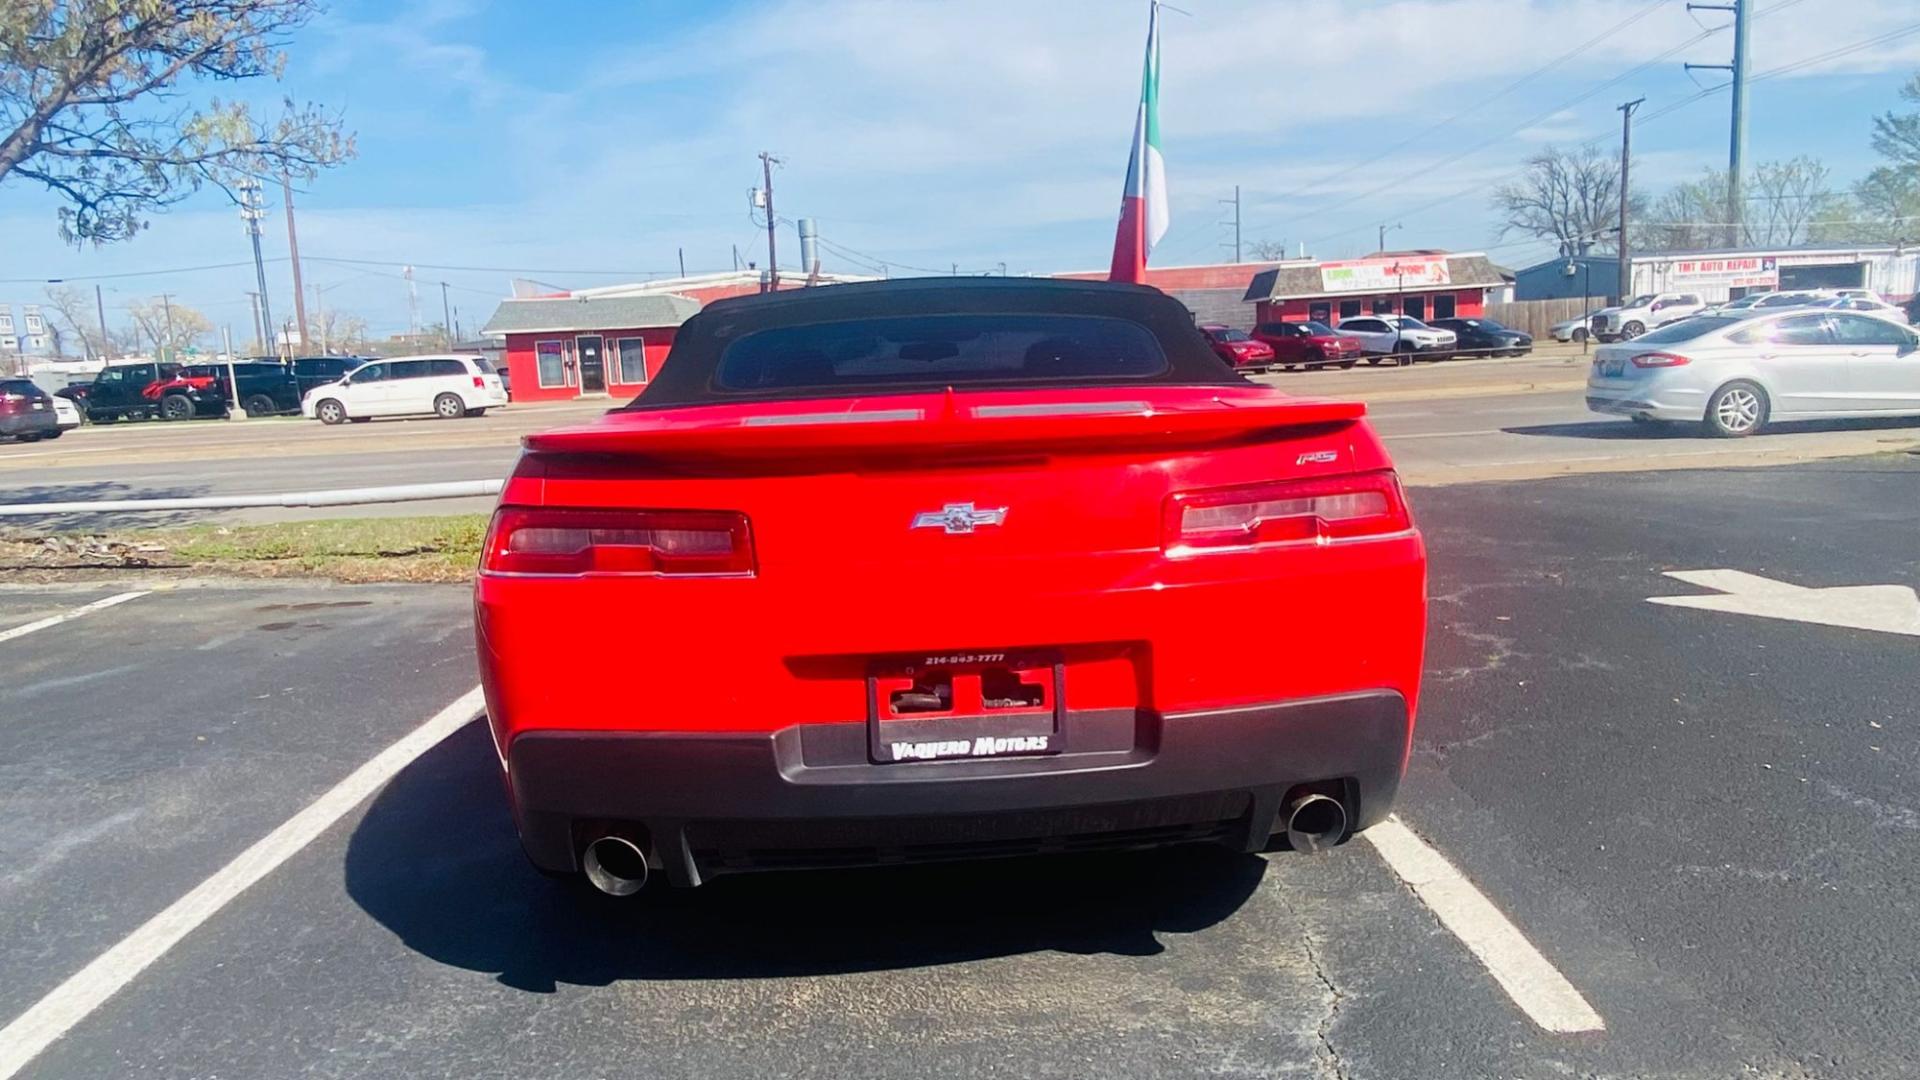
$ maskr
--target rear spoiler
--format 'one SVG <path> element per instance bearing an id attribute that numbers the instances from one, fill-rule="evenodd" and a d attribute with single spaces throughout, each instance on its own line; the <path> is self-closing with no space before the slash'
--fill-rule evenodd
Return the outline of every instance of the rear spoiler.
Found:
<path id="1" fill-rule="evenodd" d="M 736 458 L 807 453 L 905 452 L 954 449 L 1001 450 L 1138 446 L 1145 443 L 1199 444 L 1236 438 L 1265 429 L 1351 423 L 1366 415 L 1363 403 L 1298 398 L 1267 387 L 1155 386 L 1097 391 L 981 391 L 821 399 L 747 405 L 719 404 L 669 409 L 613 412 L 591 424 L 524 436 L 523 447 L 537 453 L 626 454 Z"/>

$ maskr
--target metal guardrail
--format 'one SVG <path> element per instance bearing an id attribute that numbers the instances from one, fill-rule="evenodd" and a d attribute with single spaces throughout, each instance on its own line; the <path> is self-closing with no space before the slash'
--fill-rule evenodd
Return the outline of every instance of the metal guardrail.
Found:
<path id="1" fill-rule="evenodd" d="M 490 496 L 498 494 L 505 481 L 495 479 L 271 494 L 0 504 L 0 517 L 15 517 L 126 512 L 341 506 Z"/>

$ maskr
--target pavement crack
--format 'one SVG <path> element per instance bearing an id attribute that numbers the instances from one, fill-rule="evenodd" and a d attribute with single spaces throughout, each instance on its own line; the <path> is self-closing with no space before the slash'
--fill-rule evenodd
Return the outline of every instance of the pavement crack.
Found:
<path id="1" fill-rule="evenodd" d="M 1341 1010 L 1345 996 L 1332 980 L 1322 962 L 1313 932 L 1308 927 L 1297 906 L 1282 893 L 1281 904 L 1300 922 L 1302 940 L 1308 964 L 1326 993 L 1327 1007 L 1316 1029 L 1316 1051 L 1323 1074 L 1332 1076 L 1336 1080 L 1350 1080 L 1346 1066 L 1331 1038 L 1331 1030 Z"/>

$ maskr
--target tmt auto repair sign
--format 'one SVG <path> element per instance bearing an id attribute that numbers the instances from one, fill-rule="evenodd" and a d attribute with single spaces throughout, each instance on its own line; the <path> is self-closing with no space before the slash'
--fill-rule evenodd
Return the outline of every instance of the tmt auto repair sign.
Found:
<path id="1" fill-rule="evenodd" d="M 1731 287 L 1778 287 L 1777 263 L 1773 257 L 1725 257 L 1677 260 L 1671 264 L 1668 281 L 1671 288 L 1711 285 Z"/>

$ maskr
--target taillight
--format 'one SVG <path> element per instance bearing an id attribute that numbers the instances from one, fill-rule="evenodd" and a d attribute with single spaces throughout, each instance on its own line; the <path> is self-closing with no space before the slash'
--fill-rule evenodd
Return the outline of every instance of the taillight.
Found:
<path id="1" fill-rule="evenodd" d="M 1644 368 L 1654 368 L 1684 366 L 1690 363 L 1690 358 L 1681 355 L 1663 352 L 1649 352 L 1636 355 L 1631 358 L 1631 362 L 1635 367 Z"/>
<path id="2" fill-rule="evenodd" d="M 1402 533 L 1411 528 L 1411 520 L 1398 477 L 1391 469 L 1347 475 L 1175 494 L 1167 500 L 1163 525 L 1163 546 L 1171 551 L 1241 548 L 1267 544 L 1318 543 Z"/>
<path id="3" fill-rule="evenodd" d="M 483 377 L 476 375 L 472 377 L 472 384 L 474 388 L 479 389 L 484 388 L 485 385 Z"/>
<path id="4" fill-rule="evenodd" d="M 592 574 L 672 576 L 689 575 L 751 575 L 754 571 L 753 546 L 746 516 L 736 512 L 554 508 L 503 506 L 495 512 L 488 533 L 481 565 L 484 573 L 562 576 Z"/>

